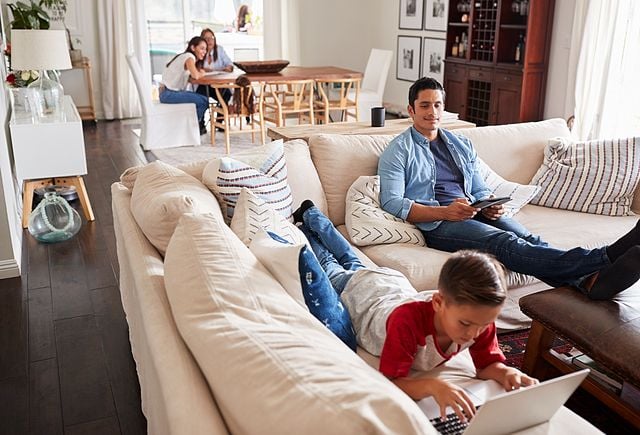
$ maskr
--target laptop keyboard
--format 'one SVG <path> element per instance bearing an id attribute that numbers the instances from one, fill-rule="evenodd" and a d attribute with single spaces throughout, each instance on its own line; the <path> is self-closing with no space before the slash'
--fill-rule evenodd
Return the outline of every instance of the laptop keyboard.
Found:
<path id="1" fill-rule="evenodd" d="M 443 420 L 439 417 L 430 420 L 435 429 L 441 434 L 446 435 L 453 435 L 462 434 L 468 425 L 470 423 L 460 421 L 459 417 L 454 413 L 450 413 L 452 414 L 447 414 L 447 419 Z"/>

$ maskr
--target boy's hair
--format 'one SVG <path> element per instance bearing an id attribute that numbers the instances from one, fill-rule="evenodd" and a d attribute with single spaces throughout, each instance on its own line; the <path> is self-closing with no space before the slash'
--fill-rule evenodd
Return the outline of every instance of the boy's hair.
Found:
<path id="1" fill-rule="evenodd" d="M 437 90 L 442 91 L 443 101 L 445 98 L 445 92 L 443 87 L 436 79 L 429 77 L 422 77 L 414 82 L 410 87 L 408 97 L 409 101 L 409 105 L 415 109 L 414 103 L 418 96 L 419 92 L 426 89 Z"/>
<path id="2" fill-rule="evenodd" d="M 501 305 L 506 298 L 506 292 L 507 286 L 504 266 L 492 256 L 488 254 L 469 250 L 455 252 L 445 263 L 440 273 L 438 287 L 446 299 L 458 305 L 465 304 L 475 305 L 496 306 Z"/>

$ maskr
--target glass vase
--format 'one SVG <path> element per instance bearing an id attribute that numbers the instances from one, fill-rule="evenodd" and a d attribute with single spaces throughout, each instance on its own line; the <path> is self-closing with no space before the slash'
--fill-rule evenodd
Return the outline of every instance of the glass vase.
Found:
<path id="1" fill-rule="evenodd" d="M 38 112 L 37 114 L 40 121 L 64 121 L 64 116 L 63 103 L 64 93 L 62 85 L 56 80 L 50 77 L 52 74 L 48 71 L 44 70 L 40 72 L 40 77 L 29 85 L 29 89 L 35 89 L 38 102 L 37 106 Z"/>
<path id="2" fill-rule="evenodd" d="M 14 118 L 24 122 L 33 122 L 37 120 L 37 115 L 38 111 L 37 106 L 38 102 L 37 99 L 37 94 L 35 90 L 27 87 L 19 87 L 17 88 L 10 88 L 10 100 Z"/>
<path id="3" fill-rule="evenodd" d="M 45 243 L 53 243 L 67 240 L 74 236 L 80 230 L 81 224 L 81 219 L 77 211 L 73 209 L 65 199 L 59 196 L 54 192 L 46 192 L 44 198 L 30 215 L 29 220 L 28 229 L 30 234 L 39 241 Z"/>

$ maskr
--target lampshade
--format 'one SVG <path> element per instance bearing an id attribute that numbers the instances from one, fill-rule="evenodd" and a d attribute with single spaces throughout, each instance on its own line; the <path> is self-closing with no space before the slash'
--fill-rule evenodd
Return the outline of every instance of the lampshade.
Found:
<path id="1" fill-rule="evenodd" d="M 13 70 L 53 70 L 68 69 L 72 68 L 65 30 L 18 30 L 16 29 L 11 31 L 11 66 Z"/>

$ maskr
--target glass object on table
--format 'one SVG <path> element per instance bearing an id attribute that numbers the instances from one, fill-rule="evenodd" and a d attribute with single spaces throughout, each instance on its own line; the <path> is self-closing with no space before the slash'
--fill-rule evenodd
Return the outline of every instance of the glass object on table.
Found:
<path id="1" fill-rule="evenodd" d="M 70 239 L 80 230 L 81 224 L 81 219 L 77 211 L 73 209 L 65 199 L 59 196 L 53 191 L 45 193 L 45 197 L 31 214 L 29 218 L 28 229 L 31 235 L 39 241 L 45 243 L 54 243 Z"/>
<path id="2" fill-rule="evenodd" d="M 37 106 L 38 103 L 36 91 L 27 87 L 16 87 L 14 88 L 10 88 L 10 100 L 14 118 L 23 122 L 33 122 L 37 121 L 37 115 L 38 111 Z"/>
<path id="3" fill-rule="evenodd" d="M 51 72 L 45 70 L 41 71 L 39 79 L 31 83 L 28 88 L 35 90 L 37 102 L 36 107 L 38 118 L 42 121 L 64 121 L 63 99 L 64 95 L 64 91 L 62 85 L 56 80 L 57 76 L 55 72 Z"/>

